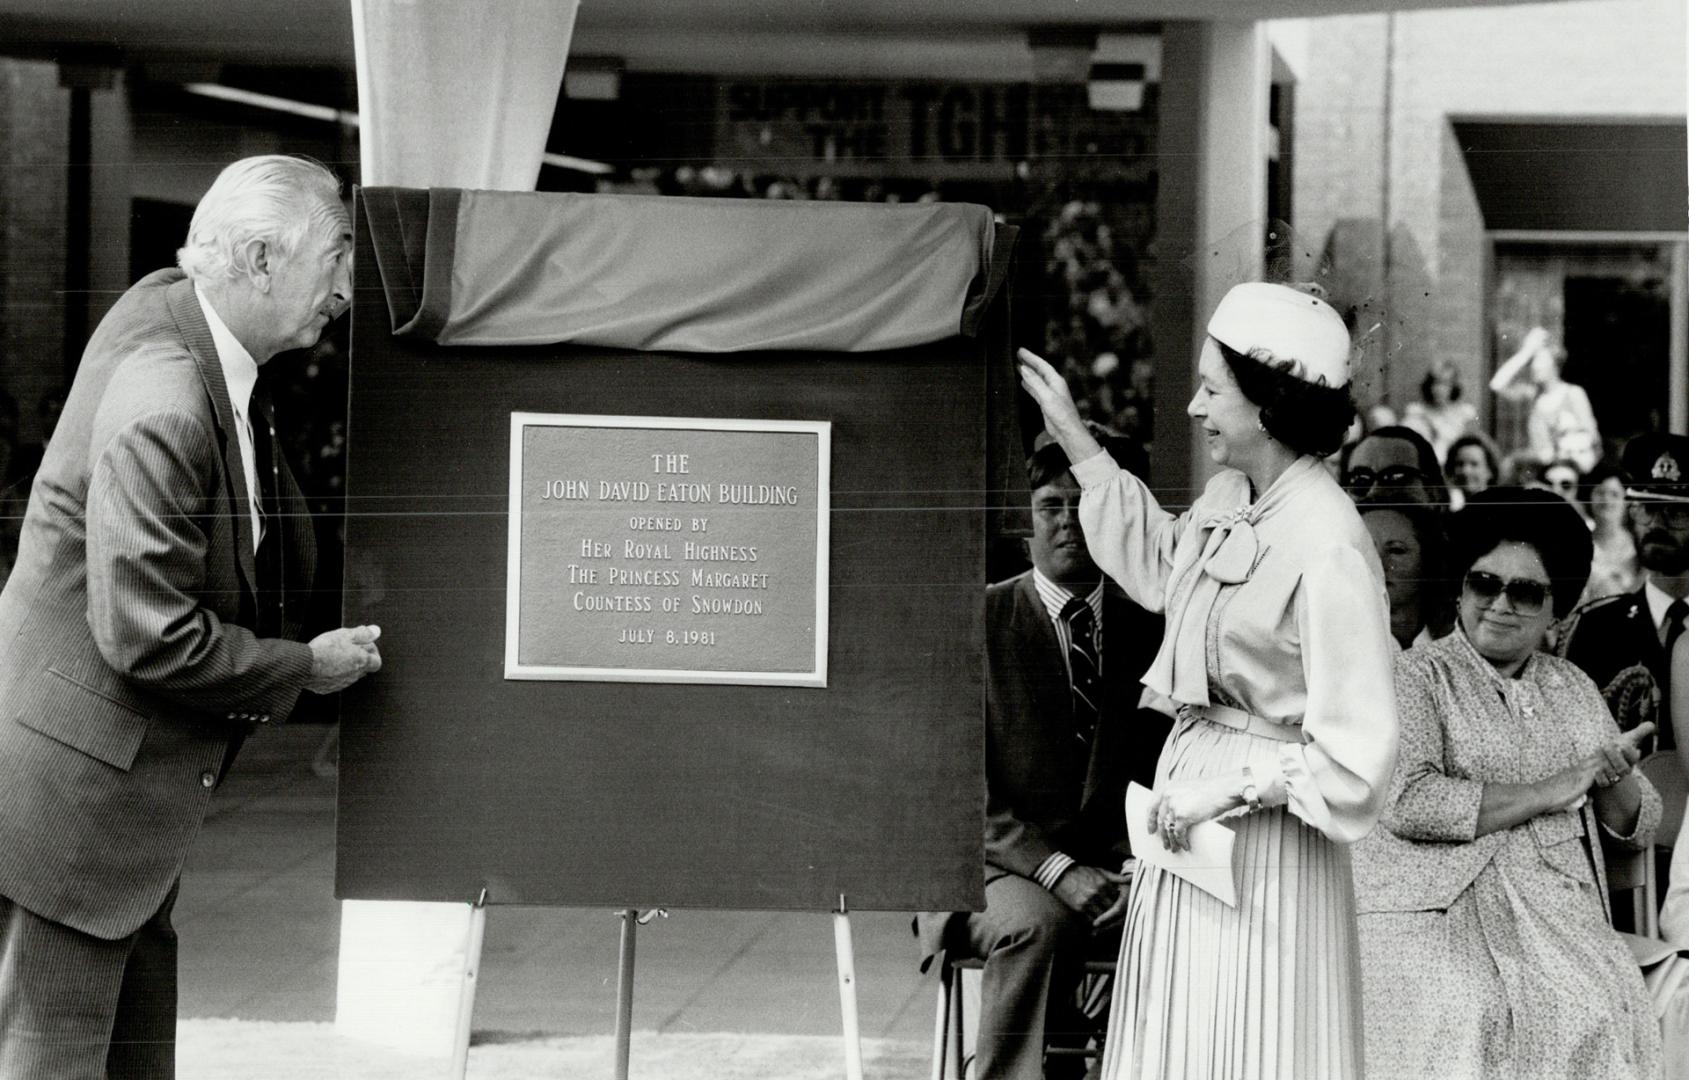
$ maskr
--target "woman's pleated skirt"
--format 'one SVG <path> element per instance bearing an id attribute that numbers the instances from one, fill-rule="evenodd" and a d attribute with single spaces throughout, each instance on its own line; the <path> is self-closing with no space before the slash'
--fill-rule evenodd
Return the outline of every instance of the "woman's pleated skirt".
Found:
<path id="1" fill-rule="evenodd" d="M 1180 878 L 1140 863 L 1131 891 L 1101 1074 L 1107 1080 L 1202 1080 L 1359 1080 L 1363 1075 L 1357 935 L 1348 851 L 1277 807 L 1226 819 L 1236 831 L 1237 905 L 1234 909 Z M 1277 760 L 1279 742 L 1198 719 L 1178 723 L 1158 763 L 1158 780 L 1239 772 L 1246 764 L 1263 771 Z"/>

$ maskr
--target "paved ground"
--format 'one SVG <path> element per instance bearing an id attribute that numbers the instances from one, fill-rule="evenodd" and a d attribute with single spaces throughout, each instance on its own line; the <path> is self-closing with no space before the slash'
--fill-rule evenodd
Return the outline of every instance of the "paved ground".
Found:
<path id="1" fill-rule="evenodd" d="M 277 1021 L 330 1021 L 334 1018 L 340 905 L 333 897 L 334 782 L 314 775 L 310 764 L 326 729 L 305 725 L 262 732 L 249 741 L 213 808 L 187 866 L 175 915 L 181 947 L 181 1016 Z M 840 1032 L 832 924 L 829 915 L 680 911 L 639 931 L 634 1029 L 673 1033 L 726 1032 L 826 1035 Z M 599 1035 L 613 1032 L 618 923 L 610 911 L 497 907 L 490 910 L 474 1029 L 483 1038 L 529 1035 Z M 907 914 L 861 913 L 852 916 L 863 1036 L 924 1041 L 931 1038 L 934 982 L 919 974 Z"/>

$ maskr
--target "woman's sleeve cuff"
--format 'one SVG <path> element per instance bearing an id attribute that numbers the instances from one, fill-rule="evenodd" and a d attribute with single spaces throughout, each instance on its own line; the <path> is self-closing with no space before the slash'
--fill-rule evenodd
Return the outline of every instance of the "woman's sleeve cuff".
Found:
<path id="1" fill-rule="evenodd" d="M 1099 450 L 1096 454 L 1071 466 L 1072 475 L 1084 490 L 1109 482 L 1120 471 L 1119 467 L 1105 450 Z"/>

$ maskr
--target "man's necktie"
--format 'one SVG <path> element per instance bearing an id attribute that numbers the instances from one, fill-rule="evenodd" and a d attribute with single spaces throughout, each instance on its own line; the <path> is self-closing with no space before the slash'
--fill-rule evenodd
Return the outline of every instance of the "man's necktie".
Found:
<path id="1" fill-rule="evenodd" d="M 1674 599 L 1666 610 L 1664 648 L 1669 667 L 1670 654 L 1678 638 L 1684 631 L 1686 619 L 1689 619 L 1689 603 L 1682 599 Z"/>
<path id="2" fill-rule="evenodd" d="M 1096 617 L 1090 605 L 1082 599 L 1075 597 L 1066 602 L 1060 614 L 1070 630 L 1068 656 L 1074 711 L 1075 736 L 1085 745 L 1089 745 L 1094 736 L 1101 699 L 1100 665 L 1096 634 Z"/>
<path id="3" fill-rule="evenodd" d="M 1672 649 L 1684 631 L 1686 621 L 1689 617 L 1689 604 L 1682 599 L 1674 599 L 1667 609 L 1664 627 L 1664 656 L 1659 668 L 1660 676 L 1659 680 L 1661 714 L 1657 719 L 1659 730 L 1655 737 L 1658 748 L 1670 748 L 1676 744 L 1671 731 L 1670 695 L 1671 691 Z"/>
<path id="4" fill-rule="evenodd" d="M 259 386 L 254 392 L 250 409 L 255 462 L 259 485 L 257 495 L 260 508 L 261 538 L 256 557 L 258 577 L 260 631 L 266 636 L 278 635 L 281 631 L 284 608 L 281 540 L 277 449 L 273 437 L 273 416 L 266 391 Z"/>

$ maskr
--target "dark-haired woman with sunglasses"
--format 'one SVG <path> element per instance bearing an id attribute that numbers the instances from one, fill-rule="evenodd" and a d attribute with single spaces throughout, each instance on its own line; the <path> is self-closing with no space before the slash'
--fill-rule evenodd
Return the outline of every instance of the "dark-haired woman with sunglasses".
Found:
<path id="1" fill-rule="evenodd" d="M 1593 682 L 1576 666 L 1540 650 L 1552 622 L 1569 611 L 1582 590 L 1592 557 L 1588 531 L 1574 507 L 1548 493 L 1495 488 L 1473 497 L 1451 525 L 1452 570 L 1461 582 L 1456 632 L 1403 654 L 1395 667 L 1402 754 L 1378 830 L 1353 851 L 1361 941 L 1368 1078 L 1428 1077 L 1632 1078 L 1657 1076 L 1661 1061 L 1659 1029 L 1631 951 L 1609 925 L 1600 839 L 1645 851 L 1661 816 L 1660 797 L 1633 767 L 1651 723 L 1621 735 Z"/>
<path id="2" fill-rule="evenodd" d="M 1103 1080 L 1358 1080 L 1362 1073 L 1352 886 L 1347 846 L 1373 828 L 1393 770 L 1395 738 L 1388 617 L 1378 556 L 1357 512 L 1322 464 L 1351 423 L 1349 334 L 1336 310 L 1308 293 L 1282 285 L 1250 283 L 1229 290 L 1208 322 L 1195 395 L 1187 408 L 1218 471 L 1189 510 L 1177 517 L 1163 509 L 1146 486 L 1114 463 L 1087 433 L 1059 373 L 1023 349 L 1021 376 L 1082 485 L 1081 521 L 1092 558 L 1142 606 L 1166 613 L 1166 634 L 1144 683 L 1178 703 L 1179 717 L 1158 761 L 1147 825 L 1167 850 L 1187 850 L 1187 830 L 1222 817 L 1235 834 L 1236 905 L 1141 859 L 1132 884 L 1102 1072 Z"/>

